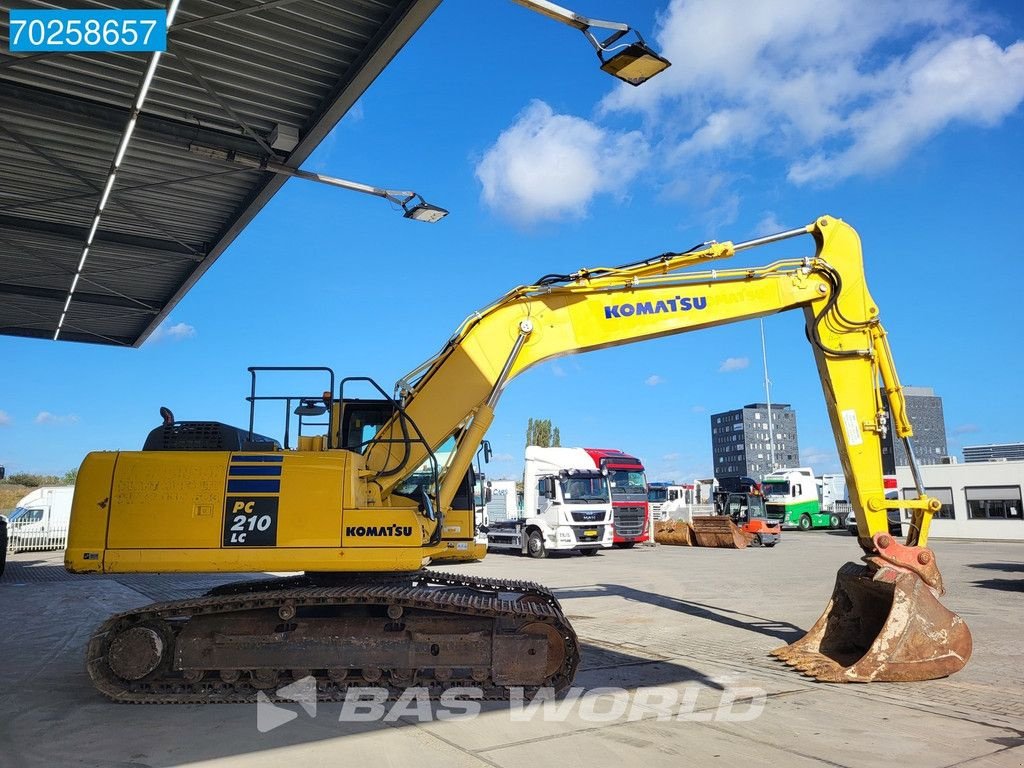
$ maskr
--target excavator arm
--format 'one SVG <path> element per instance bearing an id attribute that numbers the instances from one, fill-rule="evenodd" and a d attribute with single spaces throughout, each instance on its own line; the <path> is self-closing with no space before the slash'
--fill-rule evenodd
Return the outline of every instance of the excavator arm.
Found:
<path id="1" fill-rule="evenodd" d="M 892 506 L 916 510 L 908 545 L 925 546 L 929 520 L 940 504 L 920 491 L 917 500 L 886 500 L 881 462 L 881 441 L 890 427 L 903 439 L 912 436 L 902 392 L 877 308 L 866 287 L 859 239 L 854 229 L 839 220 L 824 216 L 808 226 L 745 243 L 713 243 L 698 249 L 623 267 L 582 270 L 567 276 L 549 276 L 534 285 L 518 287 L 465 321 L 440 352 L 399 383 L 405 416 L 415 423 L 433 450 L 454 434 L 459 436 L 458 448 L 440 490 L 438 507 L 445 509 L 491 421 L 500 392 L 510 380 L 536 364 L 557 357 L 713 327 L 792 310 L 802 310 L 851 499 L 857 514 L 861 543 L 867 553 L 875 551 L 873 537 L 888 530 L 886 510 Z M 380 431 L 366 453 L 366 465 L 384 497 L 408 474 L 400 469 L 418 467 L 426 458 L 425 444 L 410 444 L 407 452 L 395 450 L 394 444 L 401 441 L 398 417 Z M 700 267 L 743 251 L 804 235 L 814 237 L 814 255 L 776 261 L 764 267 L 707 270 Z"/>
<path id="2" fill-rule="evenodd" d="M 926 680 L 958 671 L 971 655 L 971 636 L 964 621 L 937 602 L 944 590 L 933 552 L 926 548 L 929 523 L 941 504 L 925 494 L 912 450 L 908 450 L 917 484 L 917 499 L 886 500 L 880 443 L 890 427 L 909 445 L 912 430 L 884 328 L 866 283 L 859 237 L 852 227 L 837 219 L 823 216 L 805 227 L 742 243 L 716 243 L 622 267 L 586 269 L 567 275 L 552 275 L 512 291 L 466 320 L 438 353 L 398 384 L 404 412 L 384 427 L 366 453 L 366 471 L 385 499 L 407 467 L 419 466 L 431 449 L 454 434 L 459 442 L 437 492 L 437 508 L 445 511 L 489 426 L 501 391 L 512 378 L 534 365 L 556 357 L 714 327 L 791 310 L 802 310 L 851 501 L 856 514 L 864 565 L 852 563 L 839 572 L 833 598 L 823 615 L 804 638 L 775 652 L 782 660 L 823 681 Z M 753 268 L 709 269 L 705 266 L 744 251 L 804 236 L 813 237 L 814 253 Z M 888 535 L 888 508 L 914 510 L 905 544 Z M 399 457 L 394 449 L 401 417 L 414 421 L 425 443 L 411 446 Z"/>

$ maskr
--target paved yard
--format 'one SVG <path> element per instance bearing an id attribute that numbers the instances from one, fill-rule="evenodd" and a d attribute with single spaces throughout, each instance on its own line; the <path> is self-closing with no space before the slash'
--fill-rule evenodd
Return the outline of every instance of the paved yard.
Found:
<path id="1" fill-rule="evenodd" d="M 975 656 L 965 670 L 950 679 L 917 684 L 828 685 L 812 682 L 766 656 L 769 650 L 797 637 L 814 622 L 829 597 L 836 568 L 859 554 L 853 538 L 841 533 L 788 533 L 776 549 L 720 550 L 660 547 L 537 561 L 500 554 L 455 570 L 539 581 L 555 589 L 584 646 L 577 682 L 583 697 L 568 702 L 561 717 L 523 714 L 505 704 L 485 704 L 478 718 L 446 721 L 407 716 L 388 722 L 339 723 L 341 704 L 320 704 L 314 718 L 294 705 L 295 719 L 261 734 L 255 705 L 128 706 L 111 704 L 94 691 L 82 665 L 88 633 L 108 614 L 157 600 L 193 595 L 232 577 L 151 575 L 120 577 L 69 576 L 56 553 L 16 555 L 0 583 L 0 766 L 44 766 L 299 765 L 489 766 L 594 765 L 721 765 L 954 766 L 1016 766 L 1024 763 L 1024 673 L 1018 648 L 1024 633 L 1024 544 L 934 541 L 948 591 L 944 603 L 965 618 L 974 632 Z M 627 689 L 618 699 L 594 690 L 611 686 Z"/>

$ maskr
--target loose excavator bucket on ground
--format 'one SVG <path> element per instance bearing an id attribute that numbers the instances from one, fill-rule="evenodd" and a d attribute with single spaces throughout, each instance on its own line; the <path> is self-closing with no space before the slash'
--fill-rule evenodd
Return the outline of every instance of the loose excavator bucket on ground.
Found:
<path id="1" fill-rule="evenodd" d="M 746 548 L 751 541 L 736 524 L 727 516 L 697 516 L 692 518 L 691 526 L 698 546 L 705 547 L 738 548 Z"/>
<path id="2" fill-rule="evenodd" d="M 690 526 L 685 522 L 677 520 L 669 520 L 656 523 L 655 528 L 655 539 L 656 543 L 661 544 L 681 546 L 694 546 L 695 544 L 693 532 Z"/>
<path id="3" fill-rule="evenodd" d="M 941 595 L 941 581 L 937 590 L 926 583 L 919 574 L 874 558 L 868 558 L 868 565 L 848 563 L 838 571 L 834 592 L 826 610 L 804 637 L 794 643 L 772 651 L 773 655 L 804 674 L 824 682 L 903 682 L 935 679 L 955 673 L 967 663 L 972 651 L 972 638 L 965 621 L 938 603 L 936 592 Z"/>

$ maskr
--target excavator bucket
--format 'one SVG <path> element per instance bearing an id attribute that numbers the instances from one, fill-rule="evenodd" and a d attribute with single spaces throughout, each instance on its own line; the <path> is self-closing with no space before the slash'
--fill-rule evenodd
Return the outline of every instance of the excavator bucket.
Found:
<path id="1" fill-rule="evenodd" d="M 774 650 L 772 654 L 804 674 L 824 682 L 903 682 L 936 679 L 955 673 L 967 663 L 972 651 L 972 635 L 963 619 L 940 604 L 933 590 L 915 572 L 885 564 L 875 567 L 848 562 L 838 572 L 834 592 L 826 610 L 804 637 L 787 646 Z"/>
<path id="2" fill-rule="evenodd" d="M 694 546 L 695 544 L 693 532 L 689 525 L 685 522 L 677 520 L 659 521 L 655 526 L 655 539 L 656 543 L 661 544 L 683 546 Z"/>
<path id="3" fill-rule="evenodd" d="M 747 547 L 751 539 L 727 516 L 694 516 L 691 525 L 698 546 L 706 547 L 739 548 Z"/>

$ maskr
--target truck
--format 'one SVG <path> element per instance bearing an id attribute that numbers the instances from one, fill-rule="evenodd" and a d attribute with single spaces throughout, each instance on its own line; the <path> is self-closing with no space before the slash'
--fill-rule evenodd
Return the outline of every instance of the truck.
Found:
<path id="1" fill-rule="evenodd" d="M 52 486 L 35 489 L 23 497 L 8 517 L 8 549 L 13 553 L 25 550 L 63 549 L 67 540 L 74 490 L 74 486 Z"/>
<path id="2" fill-rule="evenodd" d="M 849 503 L 845 477 L 841 474 L 825 474 L 821 475 L 816 481 L 820 507 L 825 512 L 830 514 L 830 528 L 842 528 L 848 515 L 852 511 L 852 507 Z"/>
<path id="3" fill-rule="evenodd" d="M 670 519 L 679 514 L 685 505 L 686 489 L 682 486 L 673 482 L 649 482 L 648 487 L 648 507 L 652 521 L 657 522 Z"/>
<path id="4" fill-rule="evenodd" d="M 644 466 L 639 459 L 616 449 L 586 448 L 586 453 L 591 457 L 594 468 L 607 470 L 608 482 L 611 492 L 613 512 L 613 545 L 620 548 L 630 548 L 637 544 L 650 540 L 651 530 L 647 484 Z"/>
<path id="5" fill-rule="evenodd" d="M 491 519 L 487 532 L 488 549 L 495 551 L 515 551 L 536 558 L 543 558 L 553 551 L 576 551 L 589 556 L 612 546 L 612 498 L 609 492 L 609 471 L 595 466 L 588 452 L 580 448 L 527 446 L 525 453 L 522 506 L 517 505 L 517 516 L 502 521 Z"/>
<path id="6" fill-rule="evenodd" d="M 812 469 L 804 467 L 775 470 L 764 476 L 761 485 L 766 504 L 766 512 L 769 520 L 778 521 L 784 529 L 798 529 L 804 531 L 814 528 L 839 528 L 842 523 L 840 517 L 830 511 L 822 509 L 816 478 Z"/>
<path id="7" fill-rule="evenodd" d="M 703 514 L 704 510 L 695 508 L 708 506 L 711 502 L 712 491 L 703 488 L 700 480 L 689 484 L 674 482 L 648 482 L 648 506 L 652 523 L 674 519 L 688 522 L 692 514 Z"/>
<path id="8" fill-rule="evenodd" d="M 489 528 L 491 524 L 519 519 L 521 504 L 517 487 L 517 482 L 513 480 L 494 480 L 489 482 L 490 494 L 490 499 L 485 506 L 483 516 L 485 523 L 485 527 Z"/>

